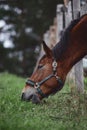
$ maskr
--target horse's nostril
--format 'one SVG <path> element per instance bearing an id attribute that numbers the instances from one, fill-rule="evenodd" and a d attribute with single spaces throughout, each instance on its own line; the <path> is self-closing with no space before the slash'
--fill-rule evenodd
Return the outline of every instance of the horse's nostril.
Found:
<path id="1" fill-rule="evenodd" d="M 21 98 L 21 100 L 28 101 L 30 101 L 32 99 L 33 95 L 27 95 L 26 93 L 22 93 Z"/>
<path id="2" fill-rule="evenodd" d="M 28 99 L 29 100 L 31 100 L 33 96 L 33 94 L 29 96 Z"/>
<path id="3" fill-rule="evenodd" d="M 25 98 L 25 93 L 22 93 L 21 100 L 24 100 Z"/>

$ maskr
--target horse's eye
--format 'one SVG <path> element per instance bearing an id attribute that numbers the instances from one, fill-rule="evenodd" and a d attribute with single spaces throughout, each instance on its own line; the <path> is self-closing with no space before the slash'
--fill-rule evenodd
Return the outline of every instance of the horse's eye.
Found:
<path id="1" fill-rule="evenodd" d="M 38 65 L 38 69 L 41 69 L 43 66 L 44 65 Z"/>

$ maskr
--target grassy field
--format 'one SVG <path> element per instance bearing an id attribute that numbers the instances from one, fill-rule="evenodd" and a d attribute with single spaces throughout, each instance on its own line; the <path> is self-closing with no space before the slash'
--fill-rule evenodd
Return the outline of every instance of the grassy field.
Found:
<path id="1" fill-rule="evenodd" d="M 70 93 L 70 87 L 67 86 L 69 85 L 65 85 L 63 89 L 60 92 L 53 96 L 50 96 L 44 103 L 44 101 L 39 105 L 35 105 L 30 102 L 22 102 L 20 99 L 21 91 L 24 86 L 25 82 L 25 79 L 6 73 L 1 73 L 0 76 L 0 130 L 44 130 L 87 130 L 87 77 L 85 80 L 85 86 L 86 86 L 84 95 L 79 95 Z"/>

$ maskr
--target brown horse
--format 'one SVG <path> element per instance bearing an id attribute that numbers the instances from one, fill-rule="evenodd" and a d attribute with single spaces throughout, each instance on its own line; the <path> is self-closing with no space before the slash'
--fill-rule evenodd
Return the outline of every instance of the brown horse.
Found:
<path id="1" fill-rule="evenodd" d="M 36 70 L 32 75 L 26 82 L 26 86 L 24 88 L 22 92 L 22 100 L 29 101 L 31 100 L 34 103 L 39 103 L 42 98 L 47 97 L 51 94 L 55 93 L 60 90 L 64 85 L 64 81 L 65 83 L 67 73 L 69 72 L 73 65 L 74 65 L 86 55 L 87 55 L 87 15 L 85 15 L 80 18 L 76 20 L 72 21 L 68 28 L 66 29 L 58 44 L 51 50 L 48 47 L 45 43 L 46 42 L 43 42 L 43 46 L 45 53 L 45 54 L 40 60 L 38 64 L 38 66 Z"/>

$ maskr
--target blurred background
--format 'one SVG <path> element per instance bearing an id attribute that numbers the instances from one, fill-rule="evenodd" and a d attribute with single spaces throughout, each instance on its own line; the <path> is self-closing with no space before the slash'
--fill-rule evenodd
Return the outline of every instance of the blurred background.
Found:
<path id="1" fill-rule="evenodd" d="M 63 3 L 63 0 L 4 0 L 6 1 L 0 0 L 0 72 L 6 71 L 12 73 L 22 76 L 30 76 L 34 68 L 39 55 L 41 45 L 40 40 L 44 37 L 42 37 L 44 32 L 48 29 L 49 25 L 52 24 L 54 18 L 56 14 L 56 5 L 59 3 Z"/>

